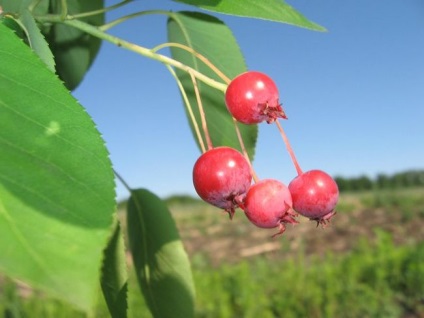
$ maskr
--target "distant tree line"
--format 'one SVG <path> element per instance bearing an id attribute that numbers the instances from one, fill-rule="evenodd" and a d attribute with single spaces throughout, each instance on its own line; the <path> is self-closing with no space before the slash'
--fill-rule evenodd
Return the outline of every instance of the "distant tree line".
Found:
<path id="1" fill-rule="evenodd" d="M 424 186 L 424 170 L 411 170 L 407 171 L 398 173 L 391 175 L 387 175 L 382 173 L 378 174 L 375 178 L 371 178 L 365 175 L 360 175 L 362 176 L 352 178 L 348 178 L 337 176 L 334 178 L 338 185 L 340 192 L 347 191 L 356 191 L 378 189 L 393 189 L 409 187 L 415 187 Z"/>

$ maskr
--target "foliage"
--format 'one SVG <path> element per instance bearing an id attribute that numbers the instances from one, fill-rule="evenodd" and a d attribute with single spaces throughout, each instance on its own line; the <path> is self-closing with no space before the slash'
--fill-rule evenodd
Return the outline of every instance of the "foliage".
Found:
<path id="1" fill-rule="evenodd" d="M 424 198 L 419 190 L 415 192 L 411 188 L 410 191 L 404 190 L 404 191 L 388 189 L 389 190 L 381 190 L 369 192 L 369 193 L 361 197 L 361 203 L 366 207 L 374 210 L 377 209 L 383 209 L 387 213 L 391 213 L 400 215 L 402 221 L 407 221 L 413 219 L 415 215 L 424 218 Z"/>
<path id="2" fill-rule="evenodd" d="M 146 301 L 153 315 L 157 317 L 194 317 L 194 285 L 188 259 L 178 233 L 175 223 L 168 210 L 166 204 L 153 194 L 146 190 L 139 189 L 133 192 L 128 207 L 128 235 L 136 273 Z"/>
<path id="3" fill-rule="evenodd" d="M 205 264 L 195 263 L 193 271 L 197 286 L 198 298 L 196 306 L 196 317 L 334 317 L 400 317 L 405 315 L 418 316 L 424 314 L 424 306 L 422 302 L 424 295 L 424 246 L 422 242 L 415 245 L 396 246 L 388 233 L 376 230 L 374 243 L 364 237 L 359 239 L 357 245 L 350 253 L 343 255 L 328 254 L 324 257 L 306 257 L 301 248 L 296 258 L 272 262 L 265 258 L 257 258 L 250 262 L 246 260 L 234 265 L 224 264 L 214 269 Z M 46 306 L 40 306 L 37 298 L 20 299 L 15 288 L 9 283 L 6 292 L 0 302 L 0 311 L 22 314 L 26 312 L 40 313 L 42 317 L 78 317 L 78 313 L 58 301 L 49 300 Z M 144 302 L 137 302 L 132 317 L 149 316 L 148 310 Z M 105 308 L 99 305 L 95 317 L 105 317 Z M 49 315 L 46 308 L 50 308 Z"/>
<path id="4" fill-rule="evenodd" d="M 174 205 L 179 204 L 183 205 L 200 203 L 202 202 L 201 200 L 190 195 L 173 195 L 164 199 L 168 206 L 169 205 Z"/>
<path id="5" fill-rule="evenodd" d="M 180 91 L 194 136 L 203 151 L 206 135 L 198 130 L 200 107 L 205 104 L 211 119 L 210 134 L 214 146 L 227 145 L 244 149 L 253 158 L 258 127 L 235 126 L 225 108 L 223 95 L 230 78 L 246 70 L 243 56 L 229 28 L 216 17 L 198 12 L 142 11 L 105 23 L 105 12 L 119 8 L 132 0 L 124 0 L 106 9 L 102 0 L 85 1 L 47 0 L 0 0 L 0 154 L 0 271 L 10 277 L 24 281 L 40 292 L 59 298 L 85 313 L 92 314 L 100 285 L 111 316 L 126 317 L 128 304 L 127 297 L 127 266 L 121 228 L 117 221 L 114 187 L 114 178 L 118 177 L 132 194 L 128 212 L 131 252 L 136 265 L 139 285 L 153 316 L 193 316 L 195 300 L 190 265 L 169 211 L 161 200 L 147 190 L 130 188 L 112 167 L 106 147 L 93 121 L 68 90 L 78 86 L 98 53 L 101 41 L 107 41 L 147 58 L 163 63 L 175 79 Z M 266 19 L 319 31 L 325 29 L 310 21 L 282 0 L 246 1 L 241 6 L 230 0 L 222 0 L 217 3 L 193 0 L 181 2 L 210 11 L 251 18 Z M 116 37 L 106 31 L 129 19 L 154 13 L 167 15 L 169 41 L 152 48 L 147 48 Z M 158 51 L 170 46 L 172 56 L 163 55 Z M 32 313 L 48 316 L 46 311 Z M 205 34 L 215 37 L 206 41 Z M 166 313 L 157 308 L 166 308 Z"/>
<path id="6" fill-rule="evenodd" d="M 407 187 L 411 187 L 424 186 L 424 171 L 420 170 L 411 170 L 409 171 L 399 172 L 392 175 L 388 175 L 381 173 L 379 174 L 373 179 L 365 175 L 362 175 L 358 177 L 353 177 L 349 178 L 340 176 L 336 176 L 335 179 L 338 185 L 341 192 L 346 191 L 361 191 L 375 189 L 398 189 Z"/>
<path id="7" fill-rule="evenodd" d="M 424 262 L 424 245 L 396 247 L 387 233 L 377 231 L 377 241 L 373 244 L 369 244 L 367 239 L 363 239 L 352 253 L 341 257 L 328 253 L 325 258 L 313 257 L 307 260 L 301 252 L 296 259 L 271 263 L 266 259 L 258 259 L 252 263 L 244 262 L 234 266 L 225 265 L 219 268 L 194 272 L 199 292 L 198 307 L 198 317 L 282 317 L 398 317 L 407 312 L 423 313 L 424 309 L 421 303 L 424 293 Z"/>
<path id="8" fill-rule="evenodd" d="M 81 308 L 88 310 L 95 298 L 103 249 L 110 234 L 115 206 L 113 175 L 107 151 L 102 140 L 91 119 L 44 63 L 6 27 L 0 23 L 0 37 L 4 50 L 0 50 L 0 92 L 0 124 L 2 128 L 0 132 L 0 255 L 0 270 L 8 275 L 22 279 L 33 285 L 65 298 Z M 26 74 L 37 74 L 32 77 Z"/>

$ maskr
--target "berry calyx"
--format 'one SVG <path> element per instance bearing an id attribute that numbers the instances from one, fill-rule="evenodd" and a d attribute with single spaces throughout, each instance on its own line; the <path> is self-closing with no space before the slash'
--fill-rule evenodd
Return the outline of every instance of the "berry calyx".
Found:
<path id="1" fill-rule="evenodd" d="M 228 110 L 237 121 L 246 124 L 255 124 L 263 122 L 272 123 L 278 118 L 288 119 L 279 102 L 279 94 L 277 86 L 270 77 L 260 72 L 253 71 L 249 71 L 239 75 L 232 80 L 228 86 L 225 95 L 225 100 Z"/>
<path id="2" fill-rule="evenodd" d="M 335 214 L 335 208 L 338 202 L 339 192 L 337 184 L 333 178 L 322 170 L 311 170 L 297 176 L 296 178 L 291 181 L 288 187 L 292 197 L 294 210 L 300 214 L 312 220 L 317 221 L 317 225 L 321 224 L 325 226 Z"/>
<path id="3" fill-rule="evenodd" d="M 279 230 L 273 237 L 280 235 L 286 230 L 286 223 L 294 224 L 299 222 L 294 219 L 297 215 L 292 208 L 292 200 L 290 192 L 287 186 L 277 180 L 271 179 L 264 179 L 251 186 L 246 195 L 243 208 L 248 219 L 255 225 L 261 228 L 274 228 L 278 226 Z"/>
<path id="4" fill-rule="evenodd" d="M 193 171 L 193 183 L 196 191 L 203 200 L 215 206 L 223 209 L 229 213 L 230 218 L 232 218 L 238 205 L 243 199 L 252 182 L 252 177 L 250 165 L 242 154 L 233 148 L 222 146 L 224 147 L 217 147 L 207 151 L 199 157 L 194 166 Z"/>

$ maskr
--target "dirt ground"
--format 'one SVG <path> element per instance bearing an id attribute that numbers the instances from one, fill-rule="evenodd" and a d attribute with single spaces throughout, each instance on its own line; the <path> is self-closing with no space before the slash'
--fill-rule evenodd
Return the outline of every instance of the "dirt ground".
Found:
<path id="1" fill-rule="evenodd" d="M 305 218 L 299 216 L 299 224 L 289 225 L 283 235 L 275 238 L 270 237 L 278 231 L 274 229 L 261 229 L 256 227 L 249 222 L 242 211 L 237 211 L 233 220 L 229 220 L 228 215 L 212 207 L 199 208 L 195 211 L 181 211 L 181 207 L 169 207 L 174 214 L 184 244 L 190 257 L 201 256 L 212 265 L 236 262 L 241 259 L 247 259 L 258 255 L 262 255 L 271 259 L 278 259 L 296 255 L 300 251 L 304 251 L 308 255 L 324 255 L 328 252 L 341 253 L 349 251 L 361 237 L 372 241 L 375 236 L 375 229 L 381 229 L 392 234 L 393 239 L 396 244 L 405 244 L 424 240 L 424 207 L 415 207 L 413 213 L 409 213 L 406 218 L 403 209 L 389 208 L 367 208 L 360 202 L 356 196 L 341 197 L 342 208 L 332 219 L 330 224 L 324 228 Z"/>

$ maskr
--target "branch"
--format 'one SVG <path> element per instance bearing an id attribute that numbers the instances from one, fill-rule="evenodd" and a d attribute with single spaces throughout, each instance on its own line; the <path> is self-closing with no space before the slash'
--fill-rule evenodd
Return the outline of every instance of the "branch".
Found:
<path id="1" fill-rule="evenodd" d="M 134 52 L 141 55 L 158 61 L 166 65 L 169 65 L 195 76 L 199 80 L 212 87 L 225 93 L 228 84 L 221 83 L 182 63 L 167 56 L 153 52 L 153 50 L 140 46 L 104 32 L 99 28 L 87 23 L 79 20 L 62 20 L 60 16 L 52 15 L 48 15 L 36 18 L 40 22 L 61 23 L 73 27 L 82 31 L 95 37 L 109 42 L 118 46 Z"/>

